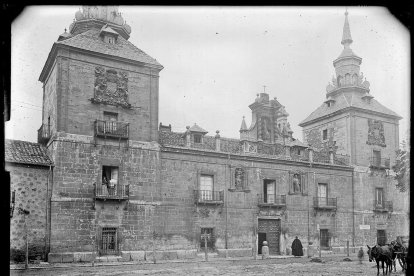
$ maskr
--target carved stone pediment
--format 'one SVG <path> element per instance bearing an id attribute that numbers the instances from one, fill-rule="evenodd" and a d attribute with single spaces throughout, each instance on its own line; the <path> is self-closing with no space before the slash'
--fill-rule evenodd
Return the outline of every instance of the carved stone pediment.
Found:
<path id="1" fill-rule="evenodd" d="M 100 66 L 96 66 L 95 69 L 95 76 L 94 97 L 90 100 L 94 103 L 100 103 L 118 106 L 121 106 L 125 108 L 131 108 L 128 98 L 128 76 L 126 72 L 121 71 L 119 72 L 115 70 L 111 69 L 106 70 Z"/>

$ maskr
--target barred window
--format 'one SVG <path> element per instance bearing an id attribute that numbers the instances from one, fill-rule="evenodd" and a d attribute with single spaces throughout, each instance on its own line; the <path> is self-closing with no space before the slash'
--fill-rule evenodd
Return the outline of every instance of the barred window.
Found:
<path id="1" fill-rule="evenodd" d="M 118 237 L 117 228 L 113 227 L 104 227 L 102 229 L 100 243 L 100 251 L 101 255 L 114 255 L 118 254 Z"/>
<path id="2" fill-rule="evenodd" d="M 214 249 L 215 245 L 214 229 L 212 228 L 201 228 L 200 243 L 200 248 L 205 248 L 205 242 L 204 238 L 208 239 L 207 240 L 207 248 L 210 249 Z"/>

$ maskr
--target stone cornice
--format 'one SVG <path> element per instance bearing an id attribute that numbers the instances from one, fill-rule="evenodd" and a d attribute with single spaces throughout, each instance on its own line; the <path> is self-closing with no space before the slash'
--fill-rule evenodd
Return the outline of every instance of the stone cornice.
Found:
<path id="1" fill-rule="evenodd" d="M 366 113 L 374 115 L 392 119 L 398 120 L 402 119 L 402 117 L 383 113 L 365 109 L 351 106 L 352 107 L 347 107 L 328 114 L 314 119 L 304 123 L 300 123 L 299 125 L 300 127 L 304 127 L 319 121 L 322 120 L 344 113 L 354 111 L 359 111 L 363 113 Z"/>
<path id="2" fill-rule="evenodd" d="M 164 67 L 162 66 L 154 65 L 143 62 L 133 60 L 129 59 L 100 53 L 82 49 L 66 45 L 63 45 L 55 42 L 52 47 L 41 73 L 39 77 L 39 81 L 43 82 L 45 81 L 50 70 L 57 56 L 58 49 L 64 49 L 80 53 L 87 55 L 94 56 L 101 58 L 108 59 L 119 62 L 119 61 L 130 64 L 135 65 L 146 67 L 157 70 L 156 74 L 152 75 L 155 77 L 159 77 L 158 74 Z"/>
<path id="3" fill-rule="evenodd" d="M 169 146 L 161 146 L 161 152 L 184 154 L 198 156 L 202 156 L 220 158 L 227 159 L 231 156 L 232 159 L 243 161 L 248 161 L 263 162 L 275 164 L 281 164 L 295 166 L 300 166 L 318 168 L 332 169 L 336 169 L 348 171 L 352 171 L 354 167 L 341 165 L 321 163 L 311 163 L 307 161 L 302 161 L 290 159 L 286 159 L 276 158 L 272 156 L 268 156 L 249 154 L 236 154 L 232 153 L 203 150 L 192 148 L 179 147 Z"/>

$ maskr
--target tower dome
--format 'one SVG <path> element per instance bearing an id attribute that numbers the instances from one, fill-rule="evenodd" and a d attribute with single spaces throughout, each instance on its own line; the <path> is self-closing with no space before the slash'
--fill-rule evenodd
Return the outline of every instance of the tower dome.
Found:
<path id="1" fill-rule="evenodd" d="M 84 19 L 83 13 L 79 10 L 75 13 L 75 19 L 78 21 Z"/>

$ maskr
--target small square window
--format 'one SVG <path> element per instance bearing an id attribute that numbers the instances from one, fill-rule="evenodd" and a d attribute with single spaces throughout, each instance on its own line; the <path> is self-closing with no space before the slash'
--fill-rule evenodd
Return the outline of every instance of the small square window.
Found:
<path id="1" fill-rule="evenodd" d="M 194 143 L 201 143 L 202 139 L 201 140 L 201 135 L 197 134 L 194 134 Z"/>
<path id="2" fill-rule="evenodd" d="M 328 138 L 328 131 L 329 130 L 325 129 L 323 131 L 323 140 L 327 140 Z"/>

